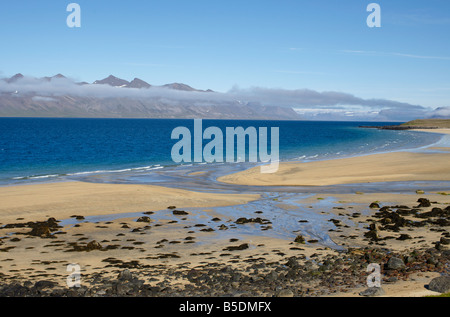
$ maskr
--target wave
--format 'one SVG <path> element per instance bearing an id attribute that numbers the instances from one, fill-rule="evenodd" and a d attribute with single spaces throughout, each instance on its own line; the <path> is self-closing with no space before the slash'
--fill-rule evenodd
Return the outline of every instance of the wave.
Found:
<path id="1" fill-rule="evenodd" d="M 50 174 L 38 175 L 22 176 L 16 177 L 12 177 L 11 180 L 32 180 L 52 178 L 80 176 L 109 173 L 113 173 L 136 172 L 142 172 L 161 169 L 165 167 L 158 164 L 154 165 L 139 167 L 122 169 L 112 170 L 102 170 L 88 171 L 69 173 Z"/>

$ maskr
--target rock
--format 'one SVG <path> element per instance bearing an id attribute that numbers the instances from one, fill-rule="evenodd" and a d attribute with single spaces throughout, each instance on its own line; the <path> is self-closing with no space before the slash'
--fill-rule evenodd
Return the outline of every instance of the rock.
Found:
<path id="1" fill-rule="evenodd" d="M 439 251 L 441 251 L 441 252 L 449 249 L 449 247 L 448 246 L 441 243 L 442 242 L 438 242 L 435 244 L 435 248 Z"/>
<path id="2" fill-rule="evenodd" d="M 443 245 L 449 245 L 450 243 L 450 238 L 441 237 L 440 239 L 440 243 Z"/>
<path id="3" fill-rule="evenodd" d="M 287 262 L 286 265 L 287 266 L 291 268 L 298 268 L 299 266 L 299 264 L 296 258 L 296 257 L 292 256 L 294 257 L 290 257 Z"/>
<path id="4" fill-rule="evenodd" d="M 395 240 L 405 240 L 412 239 L 412 237 L 410 235 L 406 234 L 402 234 Z"/>
<path id="5" fill-rule="evenodd" d="M 375 296 L 380 296 L 385 294 L 385 291 L 380 287 L 370 287 L 365 290 L 359 293 L 360 296 L 364 296 L 368 297 Z"/>
<path id="6" fill-rule="evenodd" d="M 265 278 L 266 282 L 273 282 L 277 280 L 278 279 L 278 275 L 276 271 L 272 270 L 274 271 L 271 271 L 271 272 L 267 274 Z"/>
<path id="7" fill-rule="evenodd" d="M 143 222 L 150 223 L 151 221 L 150 217 L 146 216 L 143 216 L 139 218 L 138 217 L 137 222 Z"/>
<path id="8" fill-rule="evenodd" d="M 0 287 L 0 293 L 2 297 L 24 297 L 30 294 L 30 290 L 28 287 L 20 285 L 19 283 L 15 282 L 11 283 L 13 284 L 2 286 L 4 287 Z"/>
<path id="9" fill-rule="evenodd" d="M 369 207 L 371 208 L 378 209 L 380 208 L 379 204 L 376 202 L 372 202 Z"/>
<path id="10" fill-rule="evenodd" d="M 248 243 L 243 243 L 245 244 L 242 244 L 238 246 L 230 246 L 225 248 L 224 251 L 228 251 L 243 250 L 248 249 L 249 247 Z"/>
<path id="11" fill-rule="evenodd" d="M 87 245 L 85 250 L 87 251 L 98 250 L 102 249 L 102 246 L 95 240 L 92 241 L 87 244 Z"/>
<path id="12" fill-rule="evenodd" d="M 364 234 L 364 236 L 374 241 L 376 241 L 380 240 L 379 233 L 379 227 L 377 224 L 373 223 L 372 222 L 369 226 L 369 231 Z"/>
<path id="13" fill-rule="evenodd" d="M 124 270 L 118 274 L 118 279 L 124 281 L 126 280 L 129 281 L 133 279 L 133 276 L 131 272 L 127 269 Z"/>
<path id="14" fill-rule="evenodd" d="M 41 225 L 34 227 L 31 232 L 27 233 L 30 234 L 28 235 L 35 236 L 43 238 L 46 238 L 51 236 L 51 231 L 49 226 Z"/>
<path id="15" fill-rule="evenodd" d="M 428 286 L 429 290 L 441 293 L 445 293 L 450 292 L 450 276 L 442 276 L 432 279 Z"/>
<path id="16" fill-rule="evenodd" d="M 185 211 L 181 210 L 173 210 L 173 214 L 176 215 L 188 215 L 189 213 Z"/>
<path id="17" fill-rule="evenodd" d="M 298 243 L 305 244 L 305 240 L 303 236 L 302 235 L 298 235 L 294 240 L 294 242 Z"/>
<path id="18" fill-rule="evenodd" d="M 36 282 L 34 286 L 37 290 L 41 290 L 47 288 L 52 288 L 56 286 L 57 284 L 58 283 L 46 280 L 43 280 Z"/>
<path id="19" fill-rule="evenodd" d="M 397 257 L 391 257 L 388 262 L 387 264 L 387 268 L 391 270 L 397 270 L 404 269 L 406 266 L 403 260 Z"/>
<path id="20" fill-rule="evenodd" d="M 432 264 L 435 265 L 439 262 L 435 259 L 437 258 L 431 257 L 428 259 L 427 259 L 426 263 L 428 264 Z"/>
<path id="21" fill-rule="evenodd" d="M 428 199 L 424 198 L 419 198 L 417 202 L 419 202 L 419 206 L 418 204 L 417 208 L 426 207 L 430 207 L 431 205 L 430 201 Z"/>
<path id="22" fill-rule="evenodd" d="M 294 297 L 294 293 L 291 290 L 287 289 L 282 289 L 284 290 L 280 290 L 277 294 L 277 297 Z"/>

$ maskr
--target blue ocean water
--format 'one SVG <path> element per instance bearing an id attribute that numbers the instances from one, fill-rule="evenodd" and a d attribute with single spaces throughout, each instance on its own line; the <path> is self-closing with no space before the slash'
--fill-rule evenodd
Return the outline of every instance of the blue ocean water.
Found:
<path id="1" fill-rule="evenodd" d="M 171 153 L 172 147 L 179 140 L 172 140 L 171 135 L 174 128 L 182 126 L 193 131 L 194 121 L 185 119 L 112 119 L 28 118 L 0 118 L 0 185 L 19 184 L 36 181 L 52 181 L 78 175 L 92 175 L 106 173 L 119 176 L 123 173 L 152 171 L 180 165 L 172 161 Z M 267 127 L 269 131 L 271 127 L 279 127 L 280 161 L 305 160 L 316 160 L 416 148 L 437 142 L 441 138 L 437 134 L 417 132 L 368 129 L 358 128 L 362 125 L 390 125 L 394 123 L 374 122 L 338 122 L 292 121 L 224 120 L 203 120 L 203 129 L 212 126 L 220 128 L 225 135 L 226 127 Z M 269 151 L 271 146 L 269 132 Z M 204 146 L 210 141 L 204 140 Z"/>

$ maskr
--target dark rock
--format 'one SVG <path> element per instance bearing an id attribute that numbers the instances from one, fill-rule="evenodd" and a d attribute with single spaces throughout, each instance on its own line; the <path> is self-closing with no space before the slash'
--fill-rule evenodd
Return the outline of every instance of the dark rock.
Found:
<path id="1" fill-rule="evenodd" d="M 439 217 L 443 217 L 447 216 L 447 212 L 440 208 L 434 207 L 431 211 L 422 213 L 416 215 L 416 217 L 421 218 Z"/>
<path id="2" fill-rule="evenodd" d="M 243 243 L 245 244 L 242 244 L 238 246 L 230 246 L 225 248 L 224 251 L 228 251 L 243 250 L 248 249 L 249 247 L 248 243 Z"/>
<path id="3" fill-rule="evenodd" d="M 299 266 L 299 264 L 296 258 L 297 257 L 290 257 L 287 262 L 286 265 L 287 266 L 291 268 L 298 268 Z"/>
<path id="4" fill-rule="evenodd" d="M 400 270 L 405 268 L 406 266 L 403 260 L 397 257 L 391 257 L 388 262 L 387 264 L 387 268 L 390 270 Z"/>
<path id="5" fill-rule="evenodd" d="M 371 203 L 369 207 L 371 208 L 375 208 L 379 209 L 380 207 L 378 203 L 376 202 L 372 202 L 374 203 Z"/>
<path id="6" fill-rule="evenodd" d="M 133 279 L 133 276 L 131 272 L 127 269 L 126 269 L 122 271 L 118 274 L 118 279 L 120 280 L 124 280 L 129 281 Z"/>
<path id="7" fill-rule="evenodd" d="M 221 225 L 219 228 L 219 230 L 227 230 L 228 228 L 226 225 L 222 224 Z"/>
<path id="8" fill-rule="evenodd" d="M 294 293 L 291 290 L 287 289 L 282 289 L 284 290 L 280 290 L 277 294 L 277 297 L 294 297 Z"/>
<path id="9" fill-rule="evenodd" d="M 34 288 L 38 290 L 42 290 L 48 288 L 52 288 L 58 285 L 56 282 L 46 280 L 42 280 L 35 283 Z"/>
<path id="10" fill-rule="evenodd" d="M 437 277 L 432 280 L 431 281 L 428 286 L 429 290 L 441 293 L 445 293 L 450 292 L 450 276 L 439 276 L 441 277 Z"/>
<path id="11" fill-rule="evenodd" d="M 189 213 L 185 211 L 181 210 L 173 210 L 173 214 L 176 215 L 188 215 Z"/>
<path id="12" fill-rule="evenodd" d="M 429 200 L 425 198 L 419 198 L 417 202 L 419 202 L 419 205 L 415 208 L 430 207 L 431 205 L 431 204 Z"/>
<path id="13" fill-rule="evenodd" d="M 101 250 L 102 248 L 102 247 L 96 240 L 92 240 L 94 241 L 89 242 L 86 247 L 85 250 L 88 251 L 97 250 Z"/>
<path id="14" fill-rule="evenodd" d="M 359 293 L 360 296 L 372 297 L 373 296 L 380 296 L 385 294 L 385 291 L 380 287 L 370 287 L 365 290 Z"/>
<path id="15" fill-rule="evenodd" d="M 139 222 L 143 222 L 150 223 L 151 221 L 150 217 L 146 216 L 143 216 L 139 218 L 135 221 Z"/>
<path id="16" fill-rule="evenodd" d="M 294 242 L 298 243 L 305 244 L 305 240 L 303 236 L 302 235 L 298 235 L 294 240 Z"/>
<path id="17" fill-rule="evenodd" d="M 405 240 L 412 239 L 412 237 L 410 235 L 406 234 L 402 234 L 395 240 L 402 240 L 400 241 Z"/>
<path id="18" fill-rule="evenodd" d="M 34 227 L 28 234 L 32 236 L 38 236 L 36 237 L 46 238 L 51 236 L 51 231 L 49 226 L 41 225 Z"/>
<path id="19" fill-rule="evenodd" d="M 376 241 L 380 240 L 379 231 L 379 227 L 377 224 L 373 223 L 372 222 L 369 226 L 369 231 L 364 234 L 364 236 L 374 241 Z"/>

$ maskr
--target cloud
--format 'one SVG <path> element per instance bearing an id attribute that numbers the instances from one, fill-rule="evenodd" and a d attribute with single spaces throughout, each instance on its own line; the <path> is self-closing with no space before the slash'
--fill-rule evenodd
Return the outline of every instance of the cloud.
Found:
<path id="1" fill-rule="evenodd" d="M 450 118 L 450 107 L 441 107 L 437 108 L 430 113 L 429 112 L 428 117 L 433 118 Z"/>
<path id="2" fill-rule="evenodd" d="M 153 86 L 149 88 L 122 88 L 105 85 L 96 85 L 92 84 L 80 85 L 67 78 L 53 78 L 49 81 L 30 77 L 25 77 L 10 84 L 0 79 L 0 93 L 13 93 L 18 96 L 29 94 L 34 96 L 35 100 L 49 100 L 54 97 L 61 96 L 75 96 L 89 98 L 131 98 L 141 100 L 152 99 L 163 103 L 197 105 L 195 106 L 214 105 L 258 104 L 264 106 L 279 106 L 292 108 L 308 118 L 327 120 L 346 120 L 403 121 L 428 116 L 439 115 L 443 116 L 448 113 L 448 108 L 434 110 L 427 107 L 385 99 L 366 99 L 347 93 L 332 91 L 321 92 L 308 89 L 287 90 L 287 89 L 255 87 L 243 89 L 235 86 L 226 93 L 197 91 L 185 91 Z"/>
<path id="3" fill-rule="evenodd" d="M 360 106 L 377 109 L 390 108 L 425 109 L 423 106 L 382 99 L 363 99 L 347 93 L 328 91 L 330 92 L 319 92 L 314 90 L 304 89 L 293 90 L 275 89 L 255 87 L 256 88 L 244 89 L 234 88 L 228 93 L 237 97 L 246 98 L 263 103 L 267 103 L 282 106 L 287 106 L 295 108 L 301 108 L 314 106 L 317 108 L 334 106 L 336 108 L 345 108 L 349 106 Z"/>

